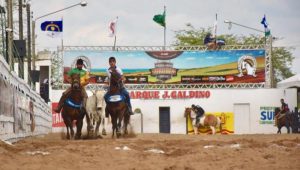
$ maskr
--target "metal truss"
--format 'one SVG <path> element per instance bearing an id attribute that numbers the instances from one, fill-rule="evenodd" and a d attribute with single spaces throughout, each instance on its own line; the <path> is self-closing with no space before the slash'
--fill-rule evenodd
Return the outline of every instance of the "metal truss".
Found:
<path id="1" fill-rule="evenodd" d="M 186 89 L 209 88 L 271 88 L 271 50 L 272 46 L 271 45 L 272 37 L 269 37 L 266 45 L 262 44 L 248 45 L 226 45 L 222 46 L 219 50 L 236 50 L 259 49 L 266 49 L 266 57 L 265 61 L 266 73 L 266 83 L 257 83 L 223 84 L 137 84 L 133 85 L 127 84 L 126 87 L 131 90 L 146 89 Z M 114 47 L 110 46 L 65 46 L 61 48 L 58 48 L 57 53 L 53 56 L 52 61 L 52 83 L 53 81 L 52 89 L 64 89 L 69 86 L 63 83 L 63 53 L 67 51 L 86 51 L 90 50 L 101 51 L 112 51 Z M 159 46 L 118 46 L 114 48 L 117 51 L 154 51 L 167 50 L 190 51 L 206 51 L 208 47 L 204 46 L 165 46 L 167 47 Z M 93 90 L 103 89 L 103 85 L 99 84 L 95 85 L 88 85 L 86 89 Z"/>
<path id="2" fill-rule="evenodd" d="M 203 51 L 207 50 L 207 46 L 165 46 L 167 47 L 159 46 L 116 46 L 114 51 L 159 51 L 163 50 L 170 51 Z M 62 51 L 83 51 L 88 50 L 107 51 L 113 51 L 113 46 L 64 46 Z M 219 50 L 237 50 L 256 49 L 265 49 L 264 44 L 255 44 L 251 45 L 226 45 L 222 46 Z"/>
<path id="3" fill-rule="evenodd" d="M 242 88 L 249 89 L 260 88 L 264 88 L 264 83 L 243 83 L 239 84 L 235 83 L 237 84 L 129 84 L 125 85 L 126 89 L 131 90 L 171 90 L 190 89 L 227 89 Z M 91 84 L 86 86 L 87 91 L 88 90 L 106 90 L 106 85 L 100 84 Z M 67 89 L 71 85 L 67 84 L 63 84 L 63 89 Z"/>
<path id="4" fill-rule="evenodd" d="M 266 88 L 272 88 L 274 86 L 272 80 L 273 80 L 272 65 L 272 61 L 271 63 L 272 59 L 271 60 L 272 56 L 272 39 L 273 39 L 272 35 L 268 36 L 267 37 L 266 42 L 267 42 L 265 46 L 265 80 Z"/>

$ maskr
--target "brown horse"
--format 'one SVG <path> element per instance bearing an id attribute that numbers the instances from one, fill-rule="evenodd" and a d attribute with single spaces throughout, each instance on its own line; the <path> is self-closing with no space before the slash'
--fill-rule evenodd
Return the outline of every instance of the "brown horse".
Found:
<path id="1" fill-rule="evenodd" d="M 277 123 L 277 127 L 278 129 L 277 134 L 280 133 L 281 135 L 281 129 L 284 125 L 287 129 L 287 133 L 290 133 L 290 128 L 292 124 L 292 120 L 291 116 L 288 112 L 286 113 L 277 117 L 279 117 Z M 275 116 L 279 114 L 280 114 L 280 108 L 275 108 Z"/>
<path id="2" fill-rule="evenodd" d="M 110 83 L 109 92 L 108 90 L 109 95 L 109 99 L 108 99 L 105 111 L 107 114 L 108 112 L 111 117 L 112 125 L 112 137 L 114 137 L 114 133 L 116 133 L 118 139 L 121 135 L 121 127 L 123 119 L 124 119 L 123 125 L 124 131 L 124 135 L 128 134 L 127 126 L 128 126 L 130 118 L 130 116 L 128 112 L 128 107 L 126 103 L 125 104 L 124 96 L 121 95 L 121 93 L 122 83 L 121 76 L 114 68 L 111 73 Z"/>
<path id="3" fill-rule="evenodd" d="M 198 134 L 198 128 L 201 126 L 206 127 L 210 127 L 211 131 L 212 129 L 212 134 L 214 134 L 216 133 L 216 129 L 214 128 L 219 127 L 221 132 L 222 130 L 221 122 L 220 118 L 217 117 L 211 114 L 205 115 L 205 114 L 201 117 L 200 118 L 198 122 L 196 119 L 196 113 L 191 109 L 193 108 L 185 108 L 184 116 L 187 117 L 188 114 L 190 116 L 193 126 L 194 130 L 194 134 Z"/>
<path id="4" fill-rule="evenodd" d="M 80 76 L 79 74 L 75 74 L 71 76 L 71 90 L 70 94 L 66 100 L 64 106 L 63 105 L 62 117 L 67 128 L 67 139 L 74 139 L 73 121 L 76 120 L 76 134 L 75 139 L 80 139 L 83 122 L 84 114 L 85 116 L 83 109 L 81 108 L 82 106 L 83 96 L 81 90 L 80 80 Z M 71 131 L 71 136 L 69 131 L 69 130 Z"/>

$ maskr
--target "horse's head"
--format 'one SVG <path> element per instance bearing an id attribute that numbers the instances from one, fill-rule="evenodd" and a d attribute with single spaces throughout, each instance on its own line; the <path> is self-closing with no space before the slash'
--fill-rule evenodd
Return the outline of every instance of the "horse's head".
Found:
<path id="1" fill-rule="evenodd" d="M 276 107 L 274 111 L 274 114 L 275 116 L 280 113 L 280 108 L 278 107 Z"/>
<path id="2" fill-rule="evenodd" d="M 185 108 L 184 117 L 188 117 L 186 116 L 191 114 L 192 108 L 187 107 Z"/>
<path id="3" fill-rule="evenodd" d="M 106 106 L 104 106 L 105 104 L 104 99 L 105 91 L 103 90 L 98 90 L 95 92 L 96 100 L 96 109 L 100 111 L 102 109 Z"/>
<path id="4" fill-rule="evenodd" d="M 111 72 L 110 82 L 110 86 L 113 87 L 120 89 L 122 85 L 122 76 L 118 73 L 116 69 L 112 69 Z"/>
<path id="5" fill-rule="evenodd" d="M 71 77 L 71 86 L 73 90 L 77 90 L 81 89 L 80 80 L 80 75 L 78 74 L 73 74 Z"/>

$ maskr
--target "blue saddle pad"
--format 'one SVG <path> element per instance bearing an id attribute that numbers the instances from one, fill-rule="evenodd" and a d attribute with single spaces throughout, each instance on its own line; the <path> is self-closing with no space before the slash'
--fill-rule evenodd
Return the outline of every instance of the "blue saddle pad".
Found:
<path id="1" fill-rule="evenodd" d="M 71 107 L 77 109 L 78 109 L 82 107 L 82 102 L 78 104 L 79 103 L 76 103 L 69 98 L 67 98 L 65 102 L 65 104 L 66 104 Z"/>
<path id="2" fill-rule="evenodd" d="M 109 95 L 107 100 L 109 100 L 106 102 L 112 102 L 112 103 L 125 101 L 125 96 L 121 95 Z"/>

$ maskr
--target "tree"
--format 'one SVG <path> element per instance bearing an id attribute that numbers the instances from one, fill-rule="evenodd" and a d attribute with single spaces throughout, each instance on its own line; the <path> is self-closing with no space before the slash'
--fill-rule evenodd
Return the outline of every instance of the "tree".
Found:
<path id="1" fill-rule="evenodd" d="M 275 83 L 283 79 L 293 76 L 291 69 L 290 70 L 294 57 L 291 52 L 292 48 L 280 47 L 273 47 L 272 52 L 272 62 L 274 74 Z M 204 45 L 203 41 L 206 35 L 211 32 L 212 28 L 201 28 L 197 29 L 193 27 L 190 23 L 186 24 L 186 29 L 175 31 L 175 37 L 176 39 L 173 45 L 178 46 L 187 46 Z M 226 45 L 239 45 L 260 44 L 265 44 L 265 37 L 253 34 L 248 36 L 239 36 L 231 34 L 226 34 L 224 35 L 218 35 L 218 38 L 224 39 L 226 41 Z"/>

